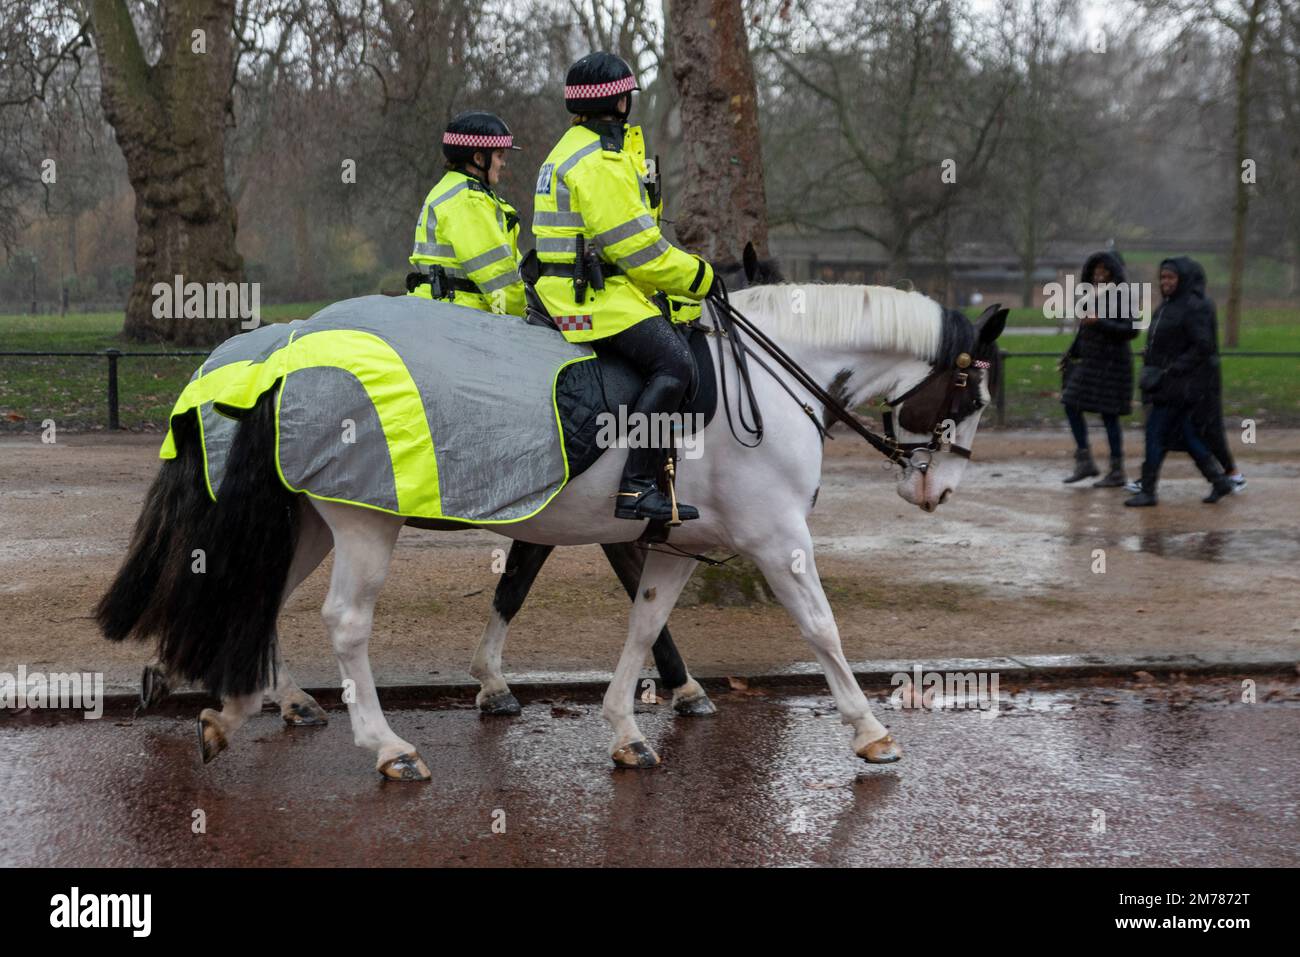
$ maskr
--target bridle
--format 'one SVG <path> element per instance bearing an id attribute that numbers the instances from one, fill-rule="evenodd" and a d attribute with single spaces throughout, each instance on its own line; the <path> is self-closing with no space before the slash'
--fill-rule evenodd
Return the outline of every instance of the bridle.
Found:
<path id="1" fill-rule="evenodd" d="M 971 378 L 968 369 L 972 367 L 981 372 L 991 370 L 991 361 L 972 358 L 969 353 L 963 352 L 955 359 L 955 368 L 936 370 L 903 394 L 885 403 L 887 407 L 882 416 L 886 436 L 900 453 L 907 457 L 907 463 L 924 473 L 928 469 L 929 459 L 923 463 L 911 462 L 912 457 L 919 452 L 928 452 L 931 459 L 935 452 L 945 451 L 969 460 L 972 455 L 971 450 L 945 438 L 950 432 L 948 423 L 958 421 L 965 391 L 971 387 Z M 938 405 L 928 431 L 930 437 L 928 442 L 898 443 L 894 423 L 896 407 L 946 376 L 948 380 L 942 401 Z"/>
<path id="2" fill-rule="evenodd" d="M 737 334 L 744 331 L 781 368 L 823 405 L 829 415 L 854 431 L 891 462 L 905 469 L 912 468 L 923 474 L 927 471 L 935 452 L 946 451 L 970 460 L 971 450 L 946 439 L 949 421 L 956 421 L 973 379 L 968 370 L 973 367 L 981 373 L 991 370 L 991 361 L 973 358 L 967 351 L 957 355 L 954 368 L 937 369 L 903 394 L 886 402 L 888 408 L 883 415 L 885 435 L 880 435 L 867 427 L 792 358 L 732 305 L 726 288 L 719 280 L 717 293 L 710 296 L 717 345 L 720 386 L 728 424 L 736 440 L 747 447 L 756 447 L 763 438 L 762 419 L 749 376 L 747 358 L 752 358 L 790 394 L 825 438 L 831 437 L 812 407 L 801 401 L 786 382 L 774 372 Z M 907 429 L 931 436 L 925 443 L 900 443 L 893 424 L 895 409 L 910 398 L 931 387 L 946 377 L 947 381 L 932 421 L 921 430 Z M 756 437 L 751 446 L 737 434 L 726 383 L 722 339 L 728 339 L 752 421 L 746 422 L 743 408 L 738 410 L 742 430 Z M 913 461 L 920 453 L 925 453 L 925 461 Z"/>

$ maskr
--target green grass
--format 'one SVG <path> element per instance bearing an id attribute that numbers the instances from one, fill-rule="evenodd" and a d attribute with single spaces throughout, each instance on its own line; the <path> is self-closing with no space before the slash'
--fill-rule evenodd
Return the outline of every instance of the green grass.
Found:
<path id="1" fill-rule="evenodd" d="M 64 316 L 0 316 L 0 351 L 101 351 L 109 348 L 156 353 L 157 357 L 125 358 L 119 361 L 120 416 L 124 427 L 138 429 L 162 427 L 176 398 L 200 359 L 166 355 L 169 350 L 127 343 L 120 339 L 122 313 L 89 313 Z M 62 428 L 103 428 L 106 423 L 106 360 L 89 358 L 34 358 L 0 357 L 0 429 L 39 429 L 43 420 L 51 418 Z M 1229 349 L 1222 360 L 1225 417 L 1247 417 L 1275 424 L 1300 425 L 1300 358 L 1275 359 L 1233 358 Z M 1059 402 L 1060 377 L 1054 359 L 1068 346 L 1069 335 L 1041 336 L 1015 335 L 1014 326 L 1001 339 L 1002 347 L 1012 353 L 1049 352 L 1052 357 L 1011 359 L 1006 363 L 1008 426 L 1060 425 L 1063 419 Z M 1240 351 L 1300 351 L 1300 308 L 1246 309 Z M 281 322 L 309 316 L 327 303 L 304 303 L 264 307 L 263 322 Z M 1013 310 L 1012 318 L 1022 325 L 1044 325 L 1039 310 Z M 1133 344 L 1140 349 L 1142 337 Z"/>
<path id="2" fill-rule="evenodd" d="M 1224 389 L 1224 414 L 1226 419 L 1250 418 L 1277 425 L 1300 425 L 1300 358 L 1233 358 L 1233 352 L 1270 351 L 1300 352 L 1300 309 L 1249 309 L 1244 313 L 1240 347 L 1223 351 L 1221 361 Z M 1059 401 L 1060 375 L 1055 369 L 1056 359 L 1069 345 L 1070 336 L 1030 336 L 1005 333 L 999 342 L 1008 353 L 1051 352 L 1053 357 L 1009 359 L 1005 367 L 1007 387 L 1006 418 L 1009 425 L 1058 425 L 1064 420 Z M 1141 349 L 1145 336 L 1134 341 L 1134 352 Z"/>
<path id="3" fill-rule="evenodd" d="M 119 411 L 121 424 L 128 429 L 162 428 L 179 393 L 202 358 L 191 356 L 167 356 L 174 349 L 124 341 L 120 335 L 124 317 L 122 313 L 83 313 L 64 316 L 0 315 L 0 351 L 102 351 L 113 348 L 126 352 L 157 353 L 157 357 L 127 357 L 119 360 Z M 91 358 L 23 357 L 0 356 L 0 430 L 40 429 L 42 421 L 52 418 L 59 428 L 90 429 L 107 426 L 107 360 Z M 261 311 L 262 322 L 285 322 L 309 316 L 329 303 L 322 302 L 265 306 Z"/>

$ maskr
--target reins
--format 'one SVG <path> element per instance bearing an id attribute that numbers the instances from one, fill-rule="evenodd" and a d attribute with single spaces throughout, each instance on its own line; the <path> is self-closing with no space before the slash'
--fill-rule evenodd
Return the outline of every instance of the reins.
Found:
<path id="1" fill-rule="evenodd" d="M 897 398 L 887 403 L 890 408 L 885 414 L 886 435 L 879 435 L 866 426 L 822 386 L 790 356 L 730 303 L 728 291 L 719 278 L 718 293 L 710 297 L 717 338 L 727 339 L 745 390 L 744 399 L 750 406 L 757 424 L 757 430 L 745 424 L 741 407 L 741 426 L 757 439 L 752 445 L 741 441 L 736 432 L 726 386 L 725 367 L 721 340 L 717 347 L 720 379 L 725 411 L 733 436 L 746 447 L 755 447 L 762 442 L 762 419 L 750 381 L 746 357 L 751 356 L 785 389 L 809 417 L 824 438 L 829 434 L 814 412 L 737 334 L 737 329 L 751 337 L 779 366 L 821 403 L 832 417 L 848 426 L 891 462 L 905 468 L 912 464 L 912 456 L 918 451 L 937 452 L 945 449 L 970 459 L 970 450 L 942 440 L 944 420 L 936 421 L 929 443 L 899 443 L 894 433 L 892 409 L 949 369 L 937 371 Z M 967 386 L 968 376 L 965 367 L 953 371 L 945 399 L 944 411 L 949 413 L 955 404 L 957 391 Z M 923 472 L 928 468 L 929 461 L 915 465 Z M 962 357 L 970 365 L 970 357 L 963 352 Z"/>

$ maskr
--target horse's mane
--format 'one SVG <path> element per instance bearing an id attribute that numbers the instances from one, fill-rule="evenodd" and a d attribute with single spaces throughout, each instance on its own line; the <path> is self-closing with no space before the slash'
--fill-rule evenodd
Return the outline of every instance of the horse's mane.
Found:
<path id="1" fill-rule="evenodd" d="M 938 303 L 920 293 L 883 286 L 793 283 L 752 287 L 731 294 L 740 311 L 764 313 L 764 331 L 790 341 L 831 348 L 843 347 L 908 354 L 935 363 L 946 364 L 964 343 L 963 330 L 947 328 L 944 310 Z M 802 295 L 802 310 L 795 313 L 796 295 Z"/>

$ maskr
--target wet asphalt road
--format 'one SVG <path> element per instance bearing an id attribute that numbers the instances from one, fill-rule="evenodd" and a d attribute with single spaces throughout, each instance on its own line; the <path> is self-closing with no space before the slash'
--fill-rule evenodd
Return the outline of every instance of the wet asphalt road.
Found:
<path id="1" fill-rule="evenodd" d="M 388 711 L 393 728 L 418 745 L 434 776 L 432 784 L 389 784 L 373 773 L 373 758 L 352 745 L 345 712 L 333 711 L 326 729 L 286 729 L 270 709 L 243 729 L 227 752 L 207 768 L 198 761 L 192 718 L 156 717 L 58 721 L 21 716 L 0 718 L 0 865 L 438 866 L 443 865 L 1127 865 L 1300 865 L 1300 681 L 1260 679 L 1257 704 L 1241 703 L 1241 681 L 1227 678 L 1186 683 L 1168 679 L 1145 685 L 1122 679 L 1030 689 L 1002 687 L 1002 705 L 994 719 L 972 710 L 893 711 L 878 694 L 872 704 L 908 752 L 900 764 L 870 767 L 856 759 L 828 696 L 770 689 L 717 694 L 714 718 L 677 719 L 666 705 L 638 707 L 638 722 L 665 762 L 653 772 L 614 770 L 605 757 L 607 730 L 596 701 L 532 702 L 520 718 L 482 718 L 469 707 Z M 206 833 L 193 833 L 196 809 L 206 817 Z"/>

